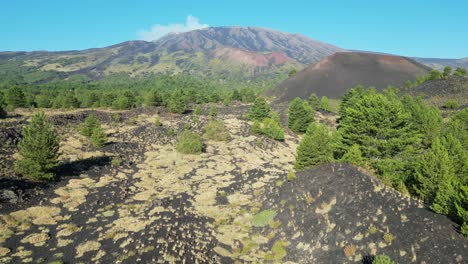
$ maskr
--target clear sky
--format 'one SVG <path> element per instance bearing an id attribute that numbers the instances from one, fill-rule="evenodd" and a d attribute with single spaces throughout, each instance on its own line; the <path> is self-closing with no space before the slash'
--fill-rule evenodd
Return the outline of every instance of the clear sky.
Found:
<path id="1" fill-rule="evenodd" d="M 292 33 L 300 33 L 314 39 L 330 43 L 343 48 L 376 51 L 408 56 L 455 58 L 468 57 L 468 0 L 346 0 L 270 1 L 250 0 L 219 0 L 215 1 L 189 0 L 59 0 L 5 0 L 0 2 L 0 50 L 66 50 L 102 47 L 129 40 L 147 39 L 175 29 L 180 31 L 205 26 L 260 26 Z"/>

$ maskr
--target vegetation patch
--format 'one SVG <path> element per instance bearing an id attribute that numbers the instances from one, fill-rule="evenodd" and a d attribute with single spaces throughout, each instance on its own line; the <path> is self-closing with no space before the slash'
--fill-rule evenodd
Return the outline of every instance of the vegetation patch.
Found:
<path id="1" fill-rule="evenodd" d="M 272 221 L 273 223 L 275 216 L 276 218 L 277 213 L 275 210 L 263 210 L 255 215 L 252 220 L 252 225 L 256 227 L 263 227 L 269 225 Z"/>

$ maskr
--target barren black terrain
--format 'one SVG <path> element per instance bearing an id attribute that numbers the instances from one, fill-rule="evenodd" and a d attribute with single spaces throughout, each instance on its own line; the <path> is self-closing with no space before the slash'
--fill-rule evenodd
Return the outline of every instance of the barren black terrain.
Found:
<path id="1" fill-rule="evenodd" d="M 399 263 L 465 263 L 468 257 L 468 240 L 458 233 L 455 224 L 445 217 L 432 213 L 421 204 L 386 187 L 376 178 L 349 165 L 331 164 L 298 173 L 298 181 L 288 182 L 286 176 L 292 168 L 299 136 L 287 132 L 284 143 L 250 134 L 250 122 L 243 118 L 250 106 L 238 104 L 230 107 L 218 106 L 218 118 L 224 122 L 232 138 L 226 142 L 206 142 L 202 155 L 184 155 L 177 152 L 174 147 L 176 135 L 184 129 L 184 124 L 191 124 L 193 130 L 200 133 L 209 116 L 196 117 L 192 114 L 178 115 L 168 113 L 162 108 L 141 108 L 121 112 L 122 120 L 120 124 L 112 124 L 112 111 L 72 111 L 61 113 L 49 112 L 50 119 L 57 127 L 63 140 L 61 144 L 62 167 L 58 169 L 59 181 L 49 184 L 33 184 L 11 176 L 11 166 L 5 166 L 2 171 L 0 186 L 3 197 L 0 212 L 0 263 L 78 263 L 254 263 L 277 262 L 300 263 L 360 263 L 370 259 L 372 255 L 386 253 Z M 92 150 L 76 128 L 91 112 L 101 120 L 109 137 L 109 142 L 102 150 Z M 22 121 L 31 114 L 26 111 L 18 111 L 19 117 L 7 119 L 0 133 L 3 138 L 1 148 L 1 164 L 11 164 Z M 160 117 L 162 126 L 154 126 L 155 117 Z"/>
<path id="2" fill-rule="evenodd" d="M 299 72 L 294 76 L 279 84 L 277 89 L 274 93 L 281 102 L 293 100 L 296 97 L 307 98 L 311 93 L 315 93 L 319 96 L 326 96 L 330 98 L 338 98 L 347 90 L 358 85 L 362 85 L 365 87 L 373 86 L 381 90 L 391 85 L 396 86 L 403 86 L 406 81 L 413 81 L 416 77 L 427 74 L 431 69 L 408 58 L 380 54 L 340 52 L 334 54 L 319 62 L 310 66 Z"/>

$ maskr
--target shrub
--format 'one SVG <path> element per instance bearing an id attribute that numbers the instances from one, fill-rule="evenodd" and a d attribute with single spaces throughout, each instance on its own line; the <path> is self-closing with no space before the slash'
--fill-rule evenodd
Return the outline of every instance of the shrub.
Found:
<path id="1" fill-rule="evenodd" d="M 230 136 L 222 121 L 213 120 L 208 123 L 205 128 L 204 139 L 208 140 L 219 141 L 225 141 L 229 140 Z"/>
<path id="2" fill-rule="evenodd" d="M 48 121 L 46 116 L 43 112 L 39 112 L 32 117 L 31 121 L 22 131 L 22 138 L 18 145 L 19 151 L 19 157 L 15 162 L 14 166 L 15 172 L 34 180 L 51 180 L 54 175 L 49 171 L 58 164 L 58 160 L 59 140 L 51 125 Z"/>
<path id="3" fill-rule="evenodd" d="M 188 130 L 184 130 L 178 137 L 176 148 L 177 151 L 184 154 L 199 154 L 202 152 L 203 148 L 203 144 L 200 136 L 197 134 Z"/>
<path id="4" fill-rule="evenodd" d="M 458 109 L 460 107 L 459 103 L 455 100 L 450 100 L 446 101 L 443 107 L 447 109 Z"/>
<path id="5" fill-rule="evenodd" d="M 210 117 L 213 118 L 217 117 L 218 113 L 216 106 L 211 106 L 209 114 Z"/>
<path id="6" fill-rule="evenodd" d="M 395 262 L 390 259 L 390 257 L 384 254 L 380 254 L 380 255 L 375 256 L 372 262 L 372 264 L 394 264 Z"/>
<path id="7" fill-rule="evenodd" d="M 285 137 L 284 131 L 280 124 L 277 120 L 275 120 L 272 118 L 265 118 L 261 123 L 257 121 L 255 121 L 251 128 L 253 133 L 260 134 L 262 134 L 269 138 L 282 141 Z"/>
<path id="8" fill-rule="evenodd" d="M 309 98 L 308 101 L 309 105 L 315 110 L 318 110 L 320 106 L 320 101 L 318 97 L 315 93 L 312 93 Z"/>
<path id="9" fill-rule="evenodd" d="M 171 97 L 168 102 L 168 105 L 167 105 L 170 112 L 174 113 L 183 114 L 185 111 L 187 107 L 187 103 L 185 98 L 184 97 L 181 93 L 175 92 Z"/>
<path id="10" fill-rule="evenodd" d="M 119 113 L 115 113 L 112 115 L 112 119 L 114 123 L 120 123 L 121 119 L 121 115 Z"/>
<path id="11" fill-rule="evenodd" d="M 168 129 L 167 131 L 167 135 L 171 137 L 175 135 L 175 131 L 172 129 Z"/>
<path id="12" fill-rule="evenodd" d="M 118 167 L 121 166 L 122 162 L 122 159 L 118 156 L 114 156 L 116 157 L 113 157 L 111 161 L 111 165 L 114 167 Z"/>
<path id="13" fill-rule="evenodd" d="M 195 115 L 199 115 L 198 116 L 203 114 L 201 107 L 199 105 L 195 108 L 194 113 Z"/>
<path id="14" fill-rule="evenodd" d="M 388 232 L 386 232 L 383 236 L 383 238 L 385 242 L 390 244 L 395 238 L 396 237 L 392 234 Z"/>
<path id="15" fill-rule="evenodd" d="M 287 176 L 287 181 L 289 181 L 289 182 L 297 180 L 297 176 L 294 171 L 290 171 Z"/>
<path id="16" fill-rule="evenodd" d="M 371 234 L 375 234 L 378 230 L 376 226 L 372 224 L 368 227 L 368 233 Z"/>
<path id="17" fill-rule="evenodd" d="M 160 118 L 157 116 L 154 121 L 154 125 L 157 127 L 163 126 L 162 125 Z"/>

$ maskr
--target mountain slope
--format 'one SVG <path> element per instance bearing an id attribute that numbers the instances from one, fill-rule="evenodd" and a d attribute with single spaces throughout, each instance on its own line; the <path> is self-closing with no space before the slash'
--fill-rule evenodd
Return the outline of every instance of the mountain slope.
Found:
<path id="1" fill-rule="evenodd" d="M 413 59 L 416 61 L 428 66 L 432 68 L 435 68 L 441 70 L 446 66 L 450 66 L 454 69 L 459 67 L 468 69 L 468 56 L 467 58 L 455 59 L 433 58 L 421 58 L 415 57 L 411 59 Z"/>
<path id="2" fill-rule="evenodd" d="M 379 89 L 383 89 L 390 85 L 397 86 L 403 85 L 408 80 L 412 81 L 418 76 L 427 74 L 430 68 L 404 57 L 377 54 L 363 53 L 339 52 L 326 58 L 318 63 L 311 65 L 287 80 L 278 85 L 278 89 L 274 92 L 279 101 L 289 101 L 296 97 L 307 98 L 311 93 L 315 93 L 319 96 L 327 96 L 331 98 L 338 98 L 348 89 L 358 85 L 369 86 L 373 86 Z"/>
<path id="3" fill-rule="evenodd" d="M 23 76 L 26 82 L 40 81 L 49 78 L 65 78 L 74 74 L 83 74 L 92 78 L 97 78 L 116 73 L 124 73 L 133 76 L 139 76 L 155 73 L 181 73 L 218 78 L 250 79 L 257 78 L 271 78 L 280 75 L 285 77 L 287 72 L 293 68 L 302 68 L 306 64 L 317 62 L 341 49 L 326 43 L 319 42 L 297 34 L 290 34 L 267 29 L 247 27 L 216 27 L 176 34 L 170 34 L 154 42 L 140 41 L 130 41 L 103 48 L 91 49 L 79 51 L 48 52 L 44 51 L 36 52 L 0 52 L 0 76 Z"/>

